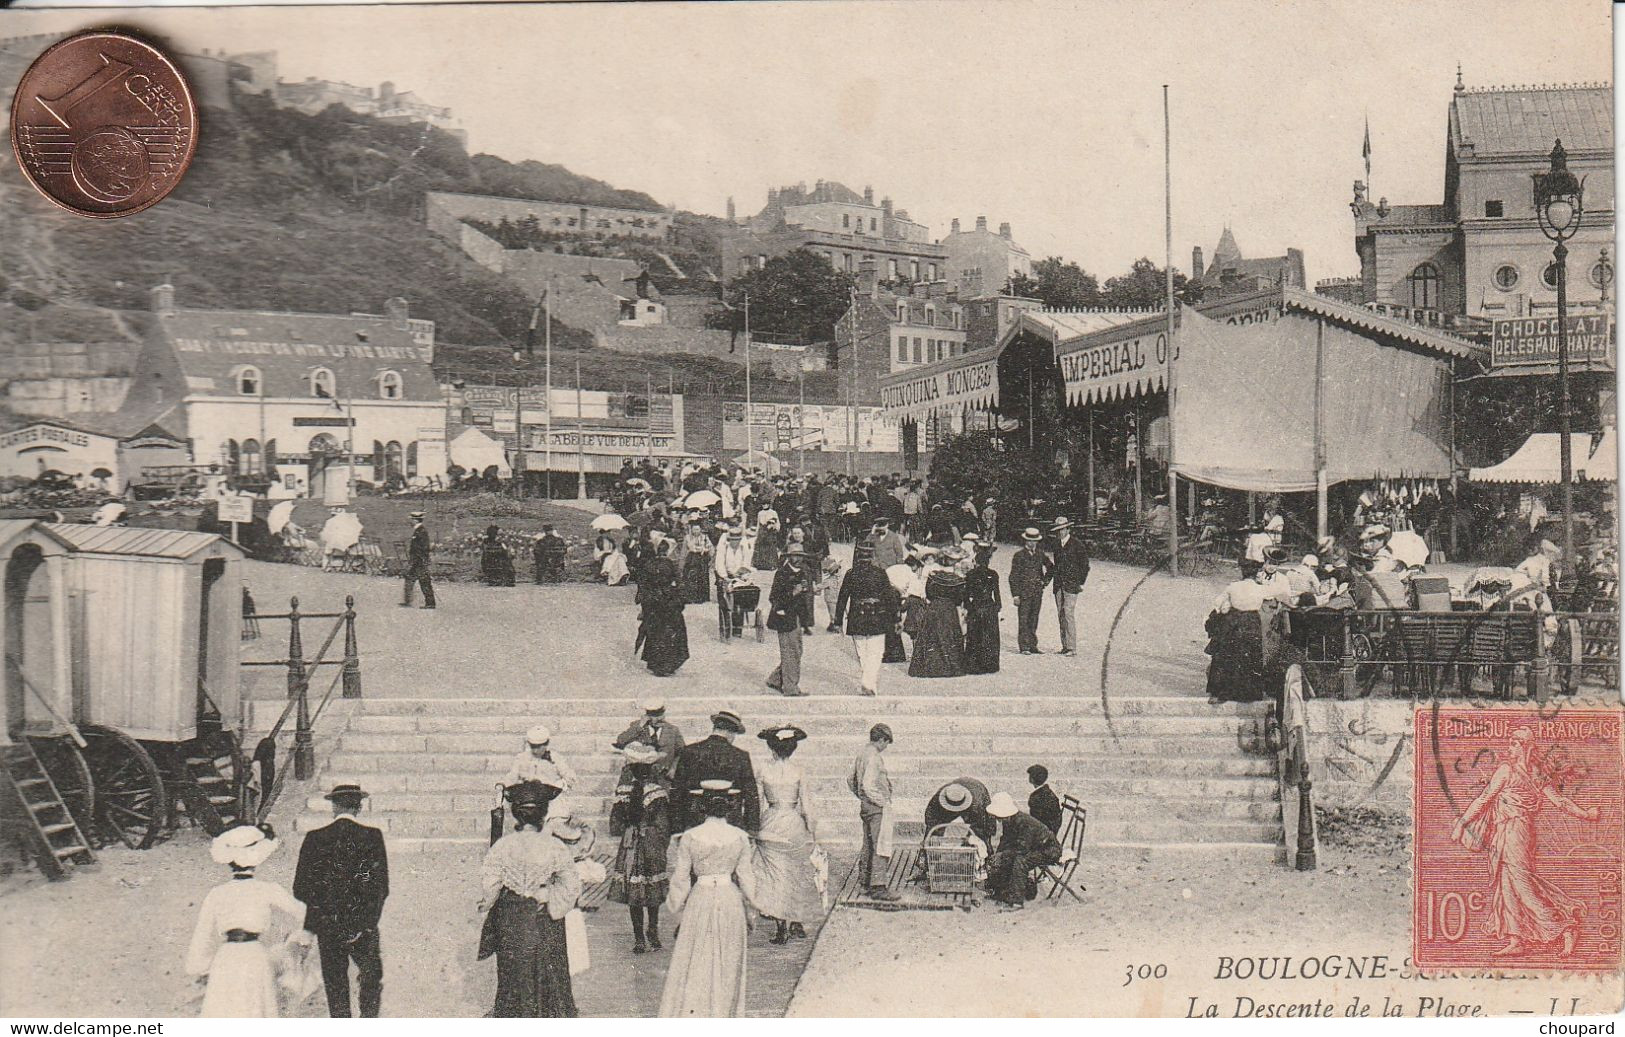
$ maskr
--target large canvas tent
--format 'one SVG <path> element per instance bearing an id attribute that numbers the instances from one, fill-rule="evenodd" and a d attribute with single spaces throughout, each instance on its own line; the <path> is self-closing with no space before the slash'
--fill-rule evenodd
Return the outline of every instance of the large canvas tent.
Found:
<path id="1" fill-rule="evenodd" d="M 1451 473 L 1449 405 L 1451 371 L 1448 356 L 1417 341 L 1414 335 L 1388 337 L 1340 317 L 1336 310 L 1355 308 L 1313 303 L 1291 297 L 1279 320 L 1241 326 L 1220 324 L 1186 308 L 1179 316 L 1173 469 L 1181 477 L 1219 486 L 1257 492 L 1303 492 L 1346 480 L 1391 478 L 1447 479 Z"/>
<path id="2" fill-rule="evenodd" d="M 1475 482 L 1504 483 L 1555 484 L 1561 481 L 1560 449 L 1561 433 L 1535 433 L 1507 459 L 1495 465 L 1469 469 L 1469 479 Z M 1614 430 L 1608 429 L 1598 434 L 1574 433 L 1570 435 L 1571 465 L 1575 481 L 1618 481 L 1618 442 Z"/>

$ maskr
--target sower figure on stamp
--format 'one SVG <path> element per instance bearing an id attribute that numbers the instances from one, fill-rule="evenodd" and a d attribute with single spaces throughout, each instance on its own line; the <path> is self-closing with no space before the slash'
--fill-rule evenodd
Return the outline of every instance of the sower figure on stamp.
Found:
<path id="1" fill-rule="evenodd" d="M 431 568 L 430 551 L 430 536 L 424 524 L 424 512 L 419 511 L 409 514 L 414 524 L 409 540 L 404 592 L 402 607 L 411 607 L 415 582 L 421 587 L 424 600 L 423 609 L 432 609 L 436 607 Z"/>
<path id="2" fill-rule="evenodd" d="M 378 829 L 360 822 L 357 817 L 367 793 L 356 784 L 339 784 L 328 795 L 336 820 L 307 834 L 301 847 L 293 887 L 294 896 L 308 906 L 303 926 L 316 936 L 330 1017 L 351 1018 L 349 967 L 353 960 L 358 970 L 360 1016 L 375 1019 L 379 1014 L 382 979 L 379 921 L 389 890 L 388 861 L 384 838 Z"/>
<path id="3" fill-rule="evenodd" d="M 1493 937 L 1504 937 L 1508 942 L 1494 953 L 1498 956 L 1517 955 L 1529 949 L 1528 945 L 1547 945 L 1562 939 L 1562 955 L 1572 955 L 1580 927 L 1583 903 L 1537 873 L 1537 842 L 1536 823 L 1541 807 L 1546 803 L 1577 819 L 1596 823 L 1600 816 L 1599 807 L 1582 807 L 1555 789 L 1543 761 L 1537 757 L 1532 731 L 1525 726 L 1512 733 L 1509 744 L 1510 761 L 1497 767 L 1486 786 L 1455 823 L 1450 837 L 1465 846 L 1489 852 L 1490 910 L 1487 931 Z"/>

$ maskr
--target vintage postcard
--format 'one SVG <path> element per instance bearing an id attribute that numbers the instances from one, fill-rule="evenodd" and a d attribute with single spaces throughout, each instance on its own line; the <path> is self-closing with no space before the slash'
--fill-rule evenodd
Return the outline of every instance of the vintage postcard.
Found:
<path id="1" fill-rule="evenodd" d="M 1516 1018 L 1571 1024 L 1622 1010 L 1625 759 L 1620 698 L 1614 101 L 1609 10 L 1581 0 L 1542 3 L 829 2 L 60 8 L 0 10 L 0 703 L 0 1016 L 38 1021 L 239 1018 L 731 1017 L 1317 1019 Z"/>

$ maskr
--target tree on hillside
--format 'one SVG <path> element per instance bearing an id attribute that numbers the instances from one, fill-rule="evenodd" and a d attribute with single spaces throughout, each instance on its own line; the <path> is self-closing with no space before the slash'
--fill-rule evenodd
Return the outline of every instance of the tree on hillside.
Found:
<path id="1" fill-rule="evenodd" d="M 853 278 L 835 270 L 825 257 L 803 248 L 769 259 L 765 265 L 731 280 L 726 288 L 727 308 L 708 317 L 709 326 L 738 333 L 744 330 L 744 302 L 748 296 L 752 337 L 771 338 L 779 335 L 799 341 L 824 341 L 833 338 L 834 326 L 849 306 Z"/>
<path id="2" fill-rule="evenodd" d="M 1103 293 L 1105 305 L 1115 309 L 1142 308 L 1161 308 L 1166 298 L 1165 271 L 1147 258 L 1140 258 L 1134 262 L 1128 274 L 1108 279 Z M 1187 287 L 1187 277 L 1176 269 L 1173 276 L 1175 298 L 1190 304 L 1199 300 L 1198 286 Z"/>

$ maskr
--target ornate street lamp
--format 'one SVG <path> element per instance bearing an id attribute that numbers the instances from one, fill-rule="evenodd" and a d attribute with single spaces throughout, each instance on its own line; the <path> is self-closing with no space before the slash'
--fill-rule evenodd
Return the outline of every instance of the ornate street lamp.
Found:
<path id="1" fill-rule="evenodd" d="M 1555 143 L 1550 156 L 1551 165 L 1549 171 L 1533 173 L 1533 202 L 1539 224 L 1546 237 L 1554 242 L 1555 285 L 1557 296 L 1557 334 L 1560 442 L 1560 468 L 1563 522 L 1563 559 L 1565 568 L 1572 572 L 1575 564 L 1574 546 L 1572 460 L 1570 437 L 1572 419 L 1568 372 L 1566 276 L 1567 241 L 1579 230 L 1583 214 L 1583 182 L 1568 169 L 1566 153 L 1559 138 Z"/>

